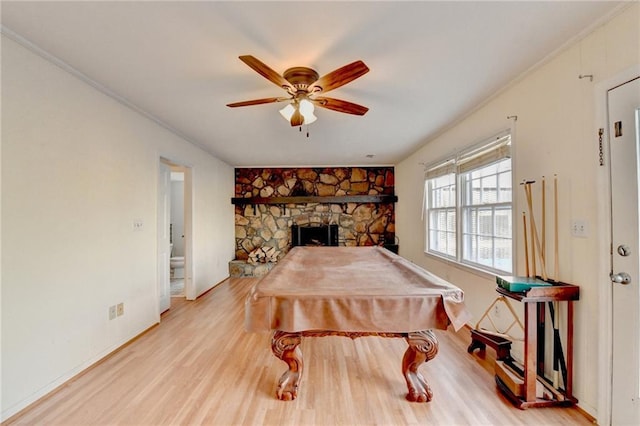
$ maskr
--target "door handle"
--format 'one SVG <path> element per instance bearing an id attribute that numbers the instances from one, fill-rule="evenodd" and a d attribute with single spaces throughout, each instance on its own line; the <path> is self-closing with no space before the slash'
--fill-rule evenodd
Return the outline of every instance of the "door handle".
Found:
<path id="1" fill-rule="evenodd" d="M 612 273 L 610 274 L 610 278 L 613 283 L 625 284 L 625 285 L 630 283 L 631 281 L 631 277 L 628 273 L 624 272 L 621 272 L 616 274 Z"/>

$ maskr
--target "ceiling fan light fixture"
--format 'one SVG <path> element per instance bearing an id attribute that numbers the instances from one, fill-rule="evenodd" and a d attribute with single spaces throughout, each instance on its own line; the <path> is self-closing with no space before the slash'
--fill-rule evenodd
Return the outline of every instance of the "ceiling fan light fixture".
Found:
<path id="1" fill-rule="evenodd" d="M 317 120 L 317 117 L 312 113 L 308 113 L 310 114 L 303 114 L 304 120 L 304 124 L 307 125 L 311 124 Z"/>
<path id="2" fill-rule="evenodd" d="M 317 120 L 317 118 L 314 114 L 314 106 L 312 102 L 306 98 L 303 98 L 299 103 L 299 110 L 304 118 L 304 124 L 311 124 Z"/>
<path id="3" fill-rule="evenodd" d="M 311 124 L 317 120 L 317 118 L 314 114 L 314 106 L 312 102 L 305 98 L 303 99 L 297 104 L 299 113 L 303 116 L 303 123 L 301 124 L 307 125 Z M 287 122 L 291 122 L 291 119 L 296 110 L 294 103 L 289 103 L 283 108 L 278 111 Z"/>
<path id="4" fill-rule="evenodd" d="M 298 110 L 304 119 L 304 124 L 310 124 L 319 119 L 313 113 L 315 108 L 310 100 L 305 96 L 300 96 L 298 103 Z"/>
<path id="5" fill-rule="evenodd" d="M 314 111 L 314 107 L 313 103 L 306 98 L 303 98 L 299 103 L 299 109 L 301 113 L 303 116 L 312 115 Z"/>
<path id="6" fill-rule="evenodd" d="M 284 119 L 288 122 L 290 122 L 292 116 L 295 110 L 295 108 L 291 102 L 290 104 L 288 104 L 283 108 L 279 110 L 280 113 Z"/>

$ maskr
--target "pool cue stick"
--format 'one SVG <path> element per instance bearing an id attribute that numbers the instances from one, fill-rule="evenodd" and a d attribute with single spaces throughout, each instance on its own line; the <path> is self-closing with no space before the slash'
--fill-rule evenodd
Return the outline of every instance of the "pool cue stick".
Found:
<path id="1" fill-rule="evenodd" d="M 558 306 L 557 302 L 553 302 L 554 307 L 553 311 L 550 308 L 550 314 L 553 312 L 553 316 L 552 320 L 554 337 L 553 352 L 553 374 L 552 379 L 553 385 L 557 390 L 560 386 L 559 379 L 559 357 L 560 357 L 558 345 L 559 333 L 559 323 L 558 325 L 559 317 Z"/>
<path id="2" fill-rule="evenodd" d="M 554 175 L 554 275 L 556 282 L 559 282 L 559 266 L 558 229 L 558 188 L 557 175 Z"/>
<path id="3" fill-rule="evenodd" d="M 526 276 L 530 278 L 529 260 L 528 245 L 527 234 L 527 230 L 526 217 L 525 212 L 522 212 L 523 225 L 524 237 L 524 246 L 525 262 L 525 266 Z"/>
<path id="4" fill-rule="evenodd" d="M 545 176 L 542 176 L 542 185 L 541 200 L 542 208 L 541 235 L 542 257 L 546 259 L 546 192 L 545 188 L 546 188 Z"/>
<path id="5" fill-rule="evenodd" d="M 536 272 L 535 243 L 533 233 L 535 232 L 533 226 L 533 218 L 531 214 L 531 198 L 529 185 L 534 181 L 525 181 L 524 185 L 524 189 L 528 208 L 529 220 L 529 232 L 531 232 L 531 239 L 530 243 L 531 245 L 530 249 L 531 255 L 531 269 L 532 277 L 536 278 Z"/>
<path id="6" fill-rule="evenodd" d="M 558 388 L 559 386 L 559 353 L 558 349 L 557 340 L 555 337 L 558 332 L 559 334 L 558 325 L 558 306 L 557 302 L 553 302 L 554 309 L 549 310 L 554 331 L 553 350 L 553 373 L 552 377 L 553 387 Z M 554 212 L 557 211 L 557 198 L 554 192 Z M 543 199 L 544 197 L 544 186 L 543 188 Z M 543 207 L 543 214 L 546 213 Z M 557 236 L 557 229 L 555 229 L 556 234 Z M 543 240 L 544 238 L 544 232 L 543 234 Z M 544 176 L 543 181 L 544 183 Z M 555 267 L 554 270 L 555 273 Z"/>
<path id="7" fill-rule="evenodd" d="M 538 253 L 540 257 L 541 271 L 542 279 L 546 281 L 548 278 L 546 271 L 545 260 L 542 255 L 540 241 L 538 237 L 537 229 L 535 224 L 535 220 L 533 212 L 533 203 L 531 189 L 531 184 L 536 181 L 528 181 L 524 183 L 525 188 L 525 192 L 527 196 L 527 200 L 529 211 L 531 225 L 532 239 L 535 243 L 532 247 L 537 247 Z M 536 265 L 535 258 L 536 260 L 535 251 L 532 254 L 534 262 L 533 263 L 534 268 L 533 269 L 534 277 L 536 276 L 535 263 Z"/>
<path id="8" fill-rule="evenodd" d="M 536 228 L 534 228 L 534 237 L 539 256 L 542 279 L 547 281 L 548 277 L 546 271 L 546 252 L 545 248 L 546 244 L 546 191 L 545 187 L 546 183 L 544 176 L 541 183 L 543 184 L 542 191 L 542 243 L 541 245 Z M 527 193 L 530 211 L 533 216 L 534 212 L 531 185 L 529 185 Z M 544 329 L 544 303 L 541 307 L 543 313 L 539 316 L 539 320 L 542 321 L 537 327 Z M 554 357 L 555 355 L 557 346 L 554 340 Z M 544 357 L 544 353 L 538 353 L 538 357 Z M 533 221 L 532 225 L 535 227 L 535 217 L 533 217 L 532 216 Z M 554 365 L 558 365 L 556 359 L 554 359 Z M 542 362 L 539 367 L 542 365 Z"/>
<path id="9" fill-rule="evenodd" d="M 558 389 L 559 385 L 559 380 L 558 373 L 561 355 L 563 357 L 560 337 L 559 332 L 559 304 L 556 300 L 553 304 L 553 312 L 551 309 L 549 313 L 554 313 L 552 320 L 554 331 L 554 356 L 553 369 L 554 373 L 553 378 L 553 386 Z M 559 282 L 559 264 L 558 259 L 559 255 L 558 244 L 558 198 L 557 173 L 554 177 L 554 277 L 556 282 Z M 566 377 L 564 377 L 565 381 L 566 383 Z"/>
<path id="10" fill-rule="evenodd" d="M 530 184 L 525 184 L 525 191 L 527 195 L 527 201 L 528 205 L 530 226 L 529 228 L 531 233 L 532 233 L 531 238 L 531 248 L 532 270 L 532 276 L 535 278 L 537 274 L 536 271 L 536 266 L 537 262 L 536 257 L 535 240 L 534 233 L 538 233 L 537 232 L 534 226 L 534 216 L 532 212 L 532 208 L 531 189 Z"/>
<path id="11" fill-rule="evenodd" d="M 530 225 L 529 229 L 532 234 L 531 239 L 531 249 L 530 247 L 531 255 L 531 261 L 532 259 L 531 268 L 532 275 L 535 279 L 536 275 L 536 256 L 534 236 L 533 234 L 536 232 L 533 223 L 534 219 L 532 213 L 530 189 L 530 185 L 536 181 L 525 181 L 523 182 L 528 208 Z"/>
<path id="12" fill-rule="evenodd" d="M 558 311 L 554 306 L 554 302 L 549 301 L 548 304 L 551 318 L 554 329 L 554 374 L 556 373 L 556 369 L 555 364 L 557 362 L 562 375 L 563 382 L 566 384 L 567 380 L 567 371 L 566 364 L 562 347 L 558 324 L 559 320 Z M 559 389 L 559 379 L 556 387 L 556 381 L 554 376 L 554 386 Z"/>

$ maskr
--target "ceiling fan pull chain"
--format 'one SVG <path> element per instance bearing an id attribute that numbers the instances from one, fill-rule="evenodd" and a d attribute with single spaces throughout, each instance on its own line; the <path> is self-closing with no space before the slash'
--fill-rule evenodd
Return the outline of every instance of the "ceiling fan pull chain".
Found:
<path id="1" fill-rule="evenodd" d="M 309 132 L 309 128 L 307 124 L 306 129 L 306 136 L 308 139 L 310 134 Z M 302 125 L 300 125 L 299 128 L 299 132 L 302 132 Z"/>

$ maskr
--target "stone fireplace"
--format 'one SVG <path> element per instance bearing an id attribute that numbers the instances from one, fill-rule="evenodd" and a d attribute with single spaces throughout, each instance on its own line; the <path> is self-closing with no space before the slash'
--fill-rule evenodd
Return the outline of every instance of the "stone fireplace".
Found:
<path id="1" fill-rule="evenodd" d="M 332 168 L 236 168 L 235 173 L 235 197 L 231 200 L 235 206 L 236 260 L 232 261 L 236 272 L 252 251 L 263 246 L 274 247 L 284 256 L 295 243 L 299 244 L 311 233 L 310 239 L 320 240 L 313 233 L 320 232 L 324 238 L 326 231 L 332 245 L 349 246 L 383 245 L 397 252 L 395 236 L 395 222 L 394 167 L 337 167 Z M 242 276 L 255 275 L 243 270 Z M 262 271 L 272 266 L 259 265 Z"/>

